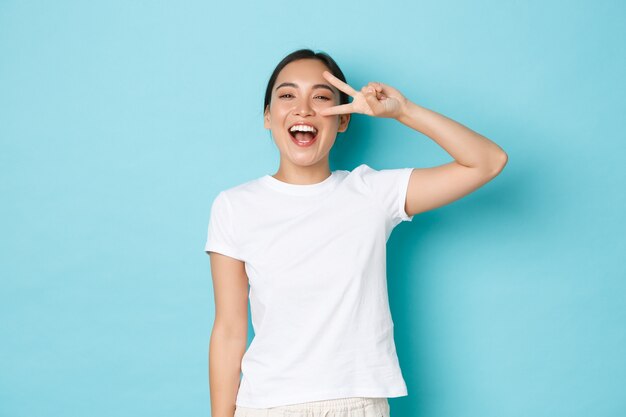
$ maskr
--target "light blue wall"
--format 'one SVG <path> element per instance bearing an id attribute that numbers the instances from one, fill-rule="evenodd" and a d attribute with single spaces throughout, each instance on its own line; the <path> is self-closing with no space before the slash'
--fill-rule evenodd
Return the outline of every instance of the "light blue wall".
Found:
<path id="1" fill-rule="evenodd" d="M 499 177 L 465 198 L 400 225 L 389 240 L 389 285 L 397 347 L 410 396 L 391 400 L 393 417 L 626 416 L 626 343 L 625 192 L 625 3 L 621 1 L 560 1 L 316 2 L 268 1 L 264 2 L 12 1 L 0 1 L 0 182 L 2 223 L 0 301 L 0 416 L 208 416 L 207 350 L 214 311 L 209 259 L 203 252 L 210 202 L 223 189 L 276 170 L 279 156 L 260 118 L 265 84 L 274 65 L 287 53 L 302 46 L 327 51 L 338 60 L 353 88 L 375 80 L 395 86 L 416 103 L 449 116 L 495 141 L 509 154 L 509 163 Z M 452 158 L 427 137 L 395 121 L 355 115 L 349 133 L 340 137 L 331 157 L 332 169 L 351 169 L 363 162 L 377 168 L 436 166 Z"/>

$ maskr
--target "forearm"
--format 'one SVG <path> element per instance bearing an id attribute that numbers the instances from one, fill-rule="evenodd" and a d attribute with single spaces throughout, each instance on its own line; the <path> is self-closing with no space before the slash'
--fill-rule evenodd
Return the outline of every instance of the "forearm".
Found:
<path id="1" fill-rule="evenodd" d="M 492 172 L 501 169 L 506 162 L 508 156 L 497 144 L 457 122 L 443 115 L 418 105 L 407 99 L 400 116 L 396 119 L 407 126 L 420 132 L 432 139 L 446 151 L 459 163 L 465 166 L 482 169 Z"/>
<path id="2" fill-rule="evenodd" d="M 209 378 L 211 405 L 211 415 L 214 417 L 233 417 L 235 410 L 235 403 L 240 383 L 241 361 L 246 348 L 246 335 L 234 335 L 230 334 L 224 329 L 214 326 L 210 339 L 209 356 Z"/>

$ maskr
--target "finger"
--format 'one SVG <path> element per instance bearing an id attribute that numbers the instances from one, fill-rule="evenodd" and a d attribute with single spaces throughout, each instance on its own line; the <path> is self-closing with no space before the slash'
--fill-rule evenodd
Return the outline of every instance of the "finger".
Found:
<path id="1" fill-rule="evenodd" d="M 382 92 L 383 88 L 381 84 L 377 82 L 371 82 L 367 84 L 375 88 L 377 92 Z"/>
<path id="2" fill-rule="evenodd" d="M 350 86 L 346 83 L 341 80 L 328 71 L 323 71 L 323 75 L 328 81 L 340 90 L 353 97 L 356 93 L 356 91 Z"/>
<path id="3" fill-rule="evenodd" d="M 367 85 L 374 88 L 376 92 L 376 96 L 379 100 L 384 99 L 387 97 L 383 91 L 385 89 L 383 88 L 382 83 L 376 82 L 371 82 Z"/>
<path id="4" fill-rule="evenodd" d="M 367 87 L 363 87 L 363 93 L 365 97 L 366 101 L 372 110 L 374 114 L 378 114 L 384 110 L 383 104 L 379 102 L 376 91 L 374 87 L 369 86 Z"/>
<path id="5" fill-rule="evenodd" d="M 354 113 L 354 108 L 353 103 L 349 103 L 347 104 L 339 105 L 320 110 L 321 111 L 319 113 L 323 116 L 328 116 L 332 115 L 345 114 Z"/>

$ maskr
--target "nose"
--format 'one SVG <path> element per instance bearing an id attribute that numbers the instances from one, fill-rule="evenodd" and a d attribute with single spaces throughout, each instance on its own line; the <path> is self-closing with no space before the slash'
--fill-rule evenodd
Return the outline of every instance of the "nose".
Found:
<path id="1" fill-rule="evenodd" d="M 311 115 L 314 113 L 312 107 L 308 101 L 309 100 L 300 100 L 297 104 L 294 110 L 295 114 L 300 116 L 307 115 Z"/>

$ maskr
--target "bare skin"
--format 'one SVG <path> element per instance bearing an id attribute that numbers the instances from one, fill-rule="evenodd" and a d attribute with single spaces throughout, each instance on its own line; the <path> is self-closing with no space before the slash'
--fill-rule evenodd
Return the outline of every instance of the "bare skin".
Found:
<path id="1" fill-rule="evenodd" d="M 248 316 L 248 278 L 244 268 L 244 262 L 216 252 L 209 252 L 214 292 L 215 312 L 215 318 L 211 334 L 209 350 L 209 378 L 211 405 L 211 415 L 215 417 L 234 417 L 235 403 L 240 381 L 241 363 L 247 344 Z"/>
<path id="2" fill-rule="evenodd" d="M 454 158 L 452 162 L 429 168 L 414 168 L 410 177 L 404 211 L 410 216 L 448 204 L 474 191 L 498 175 L 507 163 L 507 154 L 495 143 L 455 121 L 412 102 L 396 89 L 380 82 L 371 82 L 358 91 L 332 75 L 323 63 L 314 59 L 303 59 L 292 62 L 282 69 L 273 87 L 271 101 L 264 114 L 264 127 L 271 130 L 273 139 L 280 152 L 280 166 L 274 177 L 282 181 L 294 184 L 310 184 L 319 183 L 330 176 L 329 154 L 338 133 L 347 130 L 351 112 L 382 118 L 393 118 L 432 139 Z M 240 380 L 241 362 L 247 343 L 248 315 L 248 280 L 243 261 L 209 251 L 213 283 L 216 313 L 209 349 L 209 375 L 212 416 L 217 417 L 233 417 Z M 292 141 L 287 128 L 297 122 L 308 122 L 318 129 L 317 141 L 307 148 L 298 147 Z M 349 104 L 339 105 L 339 90 L 353 97 Z"/>
<path id="3" fill-rule="evenodd" d="M 264 127 L 271 130 L 274 141 L 280 153 L 280 165 L 278 171 L 273 176 L 281 181 L 297 184 L 309 184 L 321 182 L 331 174 L 329 163 L 329 154 L 338 133 L 347 130 L 350 118 L 349 113 L 336 116 L 324 116 L 321 112 L 339 103 L 339 91 L 321 75 L 327 68 L 320 60 L 304 59 L 290 63 L 281 70 L 273 87 L 270 104 L 266 109 L 264 116 Z M 304 122 L 312 124 L 318 129 L 316 143 L 306 148 L 299 147 L 293 143 L 287 128 L 297 122 Z M 327 89 L 320 86 L 326 85 Z M 284 85 L 290 83 L 295 85 Z"/>
<path id="4" fill-rule="evenodd" d="M 321 111 L 321 115 L 334 115 L 348 113 L 360 113 L 376 117 L 394 118 L 407 126 L 424 134 L 435 141 L 454 158 L 452 162 L 429 168 L 414 168 L 410 177 L 404 211 L 410 216 L 439 207 L 454 201 L 474 191 L 498 175 L 507 163 L 508 156 L 499 146 L 485 137 L 453 120 L 433 111 L 415 104 L 402 95 L 397 89 L 379 82 L 370 82 L 358 92 L 325 70 L 323 76 L 336 87 L 353 97 L 352 103 L 332 107 Z"/>

